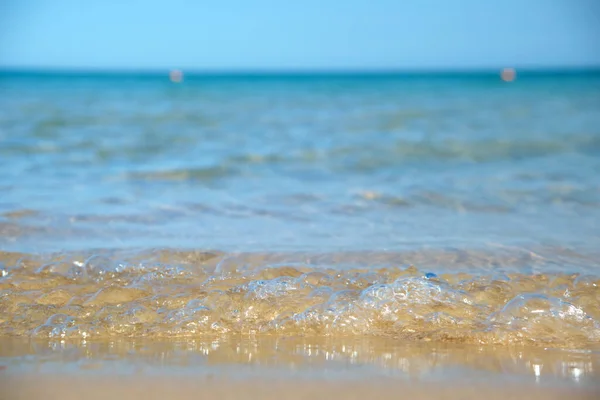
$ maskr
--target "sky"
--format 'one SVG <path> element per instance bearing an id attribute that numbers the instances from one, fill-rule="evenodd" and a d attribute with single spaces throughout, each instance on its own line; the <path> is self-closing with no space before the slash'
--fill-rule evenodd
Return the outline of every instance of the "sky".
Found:
<path id="1" fill-rule="evenodd" d="M 265 0 L 0 0 L 0 68 L 119 69 L 153 70 L 167 68 L 203 70 L 330 70 L 459 69 L 515 67 L 561 67 L 600 66 L 600 0 L 305 0 L 299 1 Z"/>

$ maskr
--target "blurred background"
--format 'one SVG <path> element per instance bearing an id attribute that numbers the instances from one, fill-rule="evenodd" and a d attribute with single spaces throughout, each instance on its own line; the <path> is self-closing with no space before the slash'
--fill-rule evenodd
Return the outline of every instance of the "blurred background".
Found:
<path id="1" fill-rule="evenodd" d="M 600 3 L 594 0 L 414 1 L 361 0 L 288 3 L 272 1 L 144 1 L 2 0 L 0 10 L 0 250 L 37 252 L 107 248 L 174 248 L 264 252 L 447 251 L 459 255 L 486 251 L 488 264 L 501 254 L 524 254 L 563 262 L 580 269 L 593 268 L 600 242 L 600 46 Z"/>

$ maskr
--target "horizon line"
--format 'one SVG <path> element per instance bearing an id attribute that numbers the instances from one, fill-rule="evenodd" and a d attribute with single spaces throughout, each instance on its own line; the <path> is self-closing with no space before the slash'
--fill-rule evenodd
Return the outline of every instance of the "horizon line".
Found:
<path id="1" fill-rule="evenodd" d="M 0 66 L 0 73 L 46 74 L 101 75 L 167 75 L 172 71 L 180 71 L 185 75 L 193 76 L 210 75 L 393 75 L 397 74 L 410 75 L 465 74 L 497 74 L 506 69 L 513 69 L 518 73 L 566 73 L 589 72 L 600 72 L 600 65 L 566 66 L 534 66 L 476 67 L 433 67 L 411 68 L 193 68 L 177 67 L 167 68 L 99 67 L 58 67 L 6 66 Z"/>

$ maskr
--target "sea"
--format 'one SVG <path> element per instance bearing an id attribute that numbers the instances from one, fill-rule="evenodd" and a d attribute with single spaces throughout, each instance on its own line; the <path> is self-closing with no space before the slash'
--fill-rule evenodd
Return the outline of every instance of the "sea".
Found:
<path id="1" fill-rule="evenodd" d="M 600 375 L 600 70 L 543 71 L 518 71 L 514 81 L 503 80 L 498 71 L 468 72 L 225 73 L 0 71 L 0 367 L 29 371 L 46 365 L 71 371 L 91 360 L 127 371 L 140 363 L 151 369 L 186 365 L 212 372 L 210 359 L 224 365 L 247 365 L 284 371 L 370 373 L 449 380 L 457 376 L 497 376 L 499 369 L 515 379 L 597 385 Z"/>

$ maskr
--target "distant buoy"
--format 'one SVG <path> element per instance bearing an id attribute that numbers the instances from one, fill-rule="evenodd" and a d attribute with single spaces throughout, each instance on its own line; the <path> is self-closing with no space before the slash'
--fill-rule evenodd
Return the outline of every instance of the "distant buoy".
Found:
<path id="1" fill-rule="evenodd" d="M 514 68 L 504 68 L 501 72 L 500 76 L 503 81 L 507 82 L 511 82 L 515 80 L 516 76 L 516 72 Z"/>
<path id="2" fill-rule="evenodd" d="M 169 74 L 169 79 L 170 77 L 171 82 L 176 83 L 181 83 L 183 80 L 183 73 L 181 70 L 175 69 L 176 70 L 171 70 Z"/>

